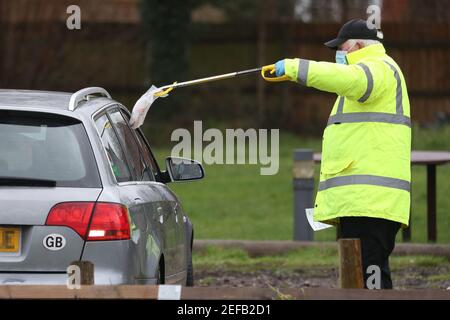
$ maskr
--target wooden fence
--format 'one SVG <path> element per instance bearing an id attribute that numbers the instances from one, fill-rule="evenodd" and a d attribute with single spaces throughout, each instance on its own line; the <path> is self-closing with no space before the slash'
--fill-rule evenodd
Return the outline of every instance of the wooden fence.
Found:
<path id="1" fill-rule="evenodd" d="M 140 27 L 137 23 L 85 22 L 80 31 L 68 31 L 63 21 L 12 22 L 4 21 L 0 24 L 2 45 L 0 49 L 0 86 L 4 88 L 22 88 L 73 91 L 86 86 L 97 85 L 106 87 L 113 95 L 129 105 L 140 95 L 151 82 L 151 74 L 147 74 L 145 63 L 147 59 Z M 198 77 L 255 67 L 259 64 L 268 64 L 285 57 L 303 57 L 309 59 L 334 61 L 333 52 L 323 46 L 323 42 L 335 36 L 340 27 L 337 23 L 312 23 L 270 22 L 266 27 L 264 51 L 262 57 L 258 45 L 258 30 L 256 25 L 248 22 L 216 24 L 194 24 L 192 31 L 191 62 L 190 78 Z M 185 107 L 189 112 L 189 118 L 219 118 L 226 121 L 240 119 L 240 123 L 252 125 L 258 120 L 255 114 L 262 114 L 265 126 L 287 128 L 295 131 L 320 132 L 325 125 L 334 95 L 292 84 L 265 84 L 257 77 L 249 77 L 215 83 L 189 89 Z M 444 123 L 450 119 L 450 36 L 450 23 L 423 24 L 403 23 L 384 23 L 385 45 L 389 53 L 400 65 L 407 81 L 411 103 L 413 121 L 421 123 L 433 123 L 439 116 Z M 185 80 L 174 75 L 174 80 Z M 211 104 L 215 108 L 212 114 Z"/>

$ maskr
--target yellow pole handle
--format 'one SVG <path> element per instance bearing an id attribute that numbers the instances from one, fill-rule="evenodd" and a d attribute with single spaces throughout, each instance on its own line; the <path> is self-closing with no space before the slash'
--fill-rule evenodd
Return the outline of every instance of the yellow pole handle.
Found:
<path id="1" fill-rule="evenodd" d="M 276 74 L 275 73 L 275 64 L 270 65 L 264 66 L 261 69 L 261 74 L 264 80 L 271 82 L 276 82 L 289 81 L 290 79 L 288 76 L 284 75 L 279 77 L 273 76 L 274 77 L 268 76 L 266 74 L 268 71 L 270 75 Z"/>

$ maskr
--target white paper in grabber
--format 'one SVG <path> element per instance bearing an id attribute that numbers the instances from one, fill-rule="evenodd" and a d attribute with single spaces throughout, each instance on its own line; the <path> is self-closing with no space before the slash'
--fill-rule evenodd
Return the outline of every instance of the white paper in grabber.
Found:
<path id="1" fill-rule="evenodd" d="M 314 231 L 317 231 L 325 229 L 332 227 L 332 225 L 323 223 L 321 222 L 314 221 L 313 214 L 314 216 L 314 208 L 306 208 L 305 211 L 307 219 L 311 227 Z"/>

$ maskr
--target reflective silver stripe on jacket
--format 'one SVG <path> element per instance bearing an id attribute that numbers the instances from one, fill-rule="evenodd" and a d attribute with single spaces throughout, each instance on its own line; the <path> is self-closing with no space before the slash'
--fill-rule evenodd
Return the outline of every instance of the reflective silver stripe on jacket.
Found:
<path id="1" fill-rule="evenodd" d="M 406 191 L 410 192 L 410 182 L 405 180 L 394 178 L 380 176 L 370 175 L 351 175 L 347 176 L 342 176 L 328 179 L 319 183 L 318 191 L 321 191 L 332 188 L 341 186 L 356 185 L 364 184 L 367 185 L 373 185 L 387 187 Z"/>
<path id="2" fill-rule="evenodd" d="M 362 97 L 357 101 L 360 102 L 365 102 L 369 97 L 373 89 L 373 84 L 374 86 L 373 79 L 373 78 L 369 68 L 364 64 L 362 63 L 357 64 L 362 67 L 366 75 L 367 79 L 367 87 L 366 91 Z"/>
<path id="3" fill-rule="evenodd" d="M 399 74 L 397 70 L 393 65 L 386 61 L 384 61 L 393 71 L 394 72 L 394 76 L 396 80 L 397 84 L 396 89 L 396 113 L 399 114 L 403 114 L 403 110 L 402 99 L 403 99 L 402 92 L 401 79 Z"/>
<path id="4" fill-rule="evenodd" d="M 305 59 L 300 59 L 299 63 L 298 72 L 298 82 L 301 84 L 306 86 L 309 68 L 309 65 L 310 61 Z"/>
<path id="5" fill-rule="evenodd" d="M 361 66 L 365 73 L 368 81 L 366 92 L 364 94 L 358 101 L 359 102 L 365 102 L 369 97 L 373 89 L 373 77 L 369 69 L 365 64 L 361 63 L 360 62 L 359 66 Z M 343 95 L 339 97 L 338 105 L 336 113 L 343 113 L 344 99 Z"/>
<path id="6" fill-rule="evenodd" d="M 344 97 L 342 96 L 340 96 L 339 99 L 337 111 L 336 113 L 341 114 L 339 113 L 343 113 Z"/>
<path id="7" fill-rule="evenodd" d="M 411 119 L 407 116 L 395 114 L 374 112 L 357 112 L 355 113 L 338 113 L 329 117 L 328 121 L 327 126 L 334 124 L 346 123 L 369 122 L 377 122 L 395 124 L 401 124 L 406 126 L 411 127 Z"/>
<path id="8" fill-rule="evenodd" d="M 411 119 L 403 114 L 403 108 L 402 99 L 403 99 L 401 83 L 401 79 L 397 70 L 393 65 L 386 61 L 384 61 L 393 71 L 397 83 L 396 90 L 396 114 L 377 112 L 365 112 L 343 113 L 343 109 L 345 100 L 341 95 L 339 98 L 336 114 L 330 116 L 328 120 L 327 126 L 335 124 L 346 123 L 371 122 L 376 122 L 405 125 L 411 128 Z M 373 81 L 372 76 L 368 67 L 362 64 L 359 64 L 364 70 L 368 79 L 368 87 L 363 97 L 359 101 L 364 98 L 367 99 L 373 89 Z"/>

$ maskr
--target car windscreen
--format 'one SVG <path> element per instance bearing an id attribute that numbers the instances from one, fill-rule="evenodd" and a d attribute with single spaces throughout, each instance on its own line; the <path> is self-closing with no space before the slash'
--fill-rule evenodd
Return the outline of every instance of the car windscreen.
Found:
<path id="1" fill-rule="evenodd" d="M 51 181 L 56 187 L 101 187 L 99 173 L 88 137 L 82 123 L 77 119 L 49 113 L 5 110 L 0 110 L 0 181 L 15 181 L 15 185 L 28 181 Z"/>

